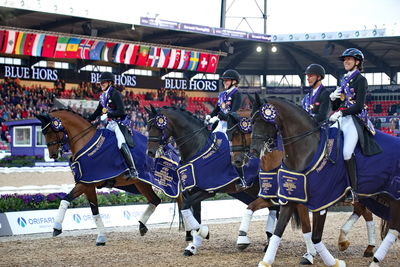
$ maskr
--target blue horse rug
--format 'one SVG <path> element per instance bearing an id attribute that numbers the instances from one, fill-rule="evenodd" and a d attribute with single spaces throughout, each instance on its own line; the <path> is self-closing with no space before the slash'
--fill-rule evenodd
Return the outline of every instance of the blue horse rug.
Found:
<path id="1" fill-rule="evenodd" d="M 213 191 L 217 190 L 238 179 L 239 179 L 239 175 L 235 167 L 231 164 L 230 147 L 229 142 L 225 134 L 220 132 L 216 132 L 211 134 L 205 146 L 193 157 L 176 170 L 180 181 L 182 191 L 192 188 L 196 186 L 202 190 Z M 243 169 L 246 182 L 249 184 L 253 181 L 258 178 L 259 161 L 255 160 L 251 160 Z"/>
<path id="2" fill-rule="evenodd" d="M 342 198 L 350 188 L 349 181 L 343 158 L 343 137 L 341 133 L 340 138 L 340 150 L 336 151 L 337 128 L 329 128 L 327 140 L 324 130 L 321 130 L 321 140 L 317 152 L 309 165 L 304 171 L 300 173 L 289 170 L 283 166 L 278 172 L 278 186 L 279 184 L 278 196 L 283 203 L 287 200 L 303 203 L 313 212 L 328 208 Z M 384 152 L 373 156 L 364 156 L 358 145 L 355 150 L 358 179 L 358 190 L 360 196 L 371 196 L 382 193 L 385 193 L 396 199 L 400 199 L 400 139 L 377 131 L 375 139 L 379 145 L 383 148 Z M 374 209 L 370 203 L 374 201 L 368 200 L 368 208 L 374 213 Z M 379 214 L 375 214 L 382 217 L 389 215 Z"/>
<path id="3" fill-rule="evenodd" d="M 70 163 L 70 166 L 75 178 L 75 182 L 90 183 L 94 183 L 117 177 L 129 169 L 121 153 L 118 148 L 117 141 L 114 132 L 106 129 L 99 129 L 94 136 L 75 156 Z M 132 155 L 140 178 L 146 180 L 150 178 L 151 163 L 146 154 L 147 142 L 147 138 L 143 135 L 135 131 L 132 136 L 135 143 L 134 147 L 130 149 Z"/>
<path id="4" fill-rule="evenodd" d="M 279 168 L 279 167 L 275 169 L 267 172 L 266 172 L 261 169 L 260 168 L 259 175 L 259 183 L 260 187 L 258 195 L 261 198 L 270 200 L 274 205 L 278 205 L 279 204 L 278 193 L 278 180 L 277 176 Z M 287 202 L 288 201 L 284 202 L 284 199 L 280 199 L 286 204 Z"/>

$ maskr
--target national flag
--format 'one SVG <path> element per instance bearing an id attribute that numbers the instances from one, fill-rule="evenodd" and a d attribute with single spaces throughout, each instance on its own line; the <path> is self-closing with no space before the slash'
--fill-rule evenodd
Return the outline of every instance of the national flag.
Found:
<path id="1" fill-rule="evenodd" d="M 6 30 L 6 37 L 5 35 L 3 46 L 2 53 L 11 54 L 13 53 L 17 37 L 19 32 L 18 32 L 11 30 Z"/>
<path id="2" fill-rule="evenodd" d="M 157 65 L 158 68 L 166 68 L 168 66 L 170 58 L 171 53 L 171 49 L 167 48 L 162 48 L 160 53 L 160 57 L 159 61 Z"/>
<path id="3" fill-rule="evenodd" d="M 57 42 L 58 37 L 56 36 L 50 35 L 46 35 L 44 39 L 41 56 L 44 57 L 53 57 Z"/>
<path id="4" fill-rule="evenodd" d="M 34 40 L 33 45 L 31 50 L 32 56 L 35 56 L 40 57 L 42 54 L 42 50 L 44 42 L 45 36 L 45 34 L 37 34 Z"/>
<path id="5" fill-rule="evenodd" d="M 209 61 L 208 66 L 206 72 L 209 73 L 215 73 L 217 68 L 219 57 L 218 55 L 211 54 L 209 58 Z"/>
<path id="6" fill-rule="evenodd" d="M 128 47 L 128 44 L 119 43 L 115 49 L 114 56 L 114 62 L 119 63 L 124 63 L 125 55 L 126 52 Z"/>
<path id="7" fill-rule="evenodd" d="M 159 60 L 161 48 L 157 47 L 151 47 L 149 54 L 148 60 L 147 62 L 147 66 L 152 67 L 157 67 L 158 62 Z"/>
<path id="8" fill-rule="evenodd" d="M 4 30 L 0 30 L 0 51 L 2 51 L 4 40 L 4 39 L 6 35 L 5 31 Z"/>
<path id="9" fill-rule="evenodd" d="M 176 69 L 179 64 L 181 55 L 181 50 L 179 49 L 171 49 L 171 54 L 168 66 L 166 67 L 172 69 Z"/>
<path id="10" fill-rule="evenodd" d="M 70 38 L 67 45 L 66 50 L 66 57 L 69 58 L 77 58 L 79 57 L 78 52 L 81 41 L 81 39 L 77 38 Z"/>
<path id="11" fill-rule="evenodd" d="M 90 59 L 89 54 L 91 47 L 94 42 L 93 40 L 88 40 L 82 39 L 84 40 L 81 40 L 78 50 L 78 58 L 83 59 Z"/>
<path id="12" fill-rule="evenodd" d="M 20 32 L 18 35 L 15 46 L 14 50 L 14 54 L 19 55 L 23 55 L 23 50 L 25 42 L 27 35 L 28 34 L 24 32 Z"/>
<path id="13" fill-rule="evenodd" d="M 135 64 L 141 66 L 146 66 L 147 61 L 149 53 L 150 46 L 140 46 L 138 57 Z"/>
<path id="14" fill-rule="evenodd" d="M 124 61 L 125 64 L 135 64 L 136 62 L 136 57 L 139 49 L 139 45 L 131 44 L 130 43 L 126 51 Z"/>
<path id="15" fill-rule="evenodd" d="M 177 68 L 182 70 L 186 70 L 188 66 L 190 59 L 190 53 L 192 52 L 183 50 L 181 52 L 181 56 L 180 61 Z"/>
<path id="16" fill-rule="evenodd" d="M 210 55 L 206 53 L 200 53 L 199 62 L 199 66 L 198 64 L 197 71 L 200 72 L 206 72 L 208 65 L 209 57 Z"/>
<path id="17" fill-rule="evenodd" d="M 198 70 L 197 69 L 197 68 L 199 61 L 199 54 L 201 53 L 192 51 L 191 53 L 190 60 L 187 70 L 194 71 Z"/>
<path id="18" fill-rule="evenodd" d="M 89 59 L 92 60 L 101 60 L 101 52 L 105 44 L 105 42 L 101 41 L 95 41 L 91 47 L 89 54 Z"/>
<path id="19" fill-rule="evenodd" d="M 59 36 L 58 38 L 56 47 L 54 55 L 55 58 L 65 58 L 66 56 L 66 49 L 70 38 L 69 37 L 65 37 Z"/>
<path id="20" fill-rule="evenodd" d="M 106 42 L 102 50 L 101 55 L 101 60 L 109 62 L 112 62 L 113 60 L 114 48 L 115 50 L 116 43 L 114 43 Z"/>
<path id="21" fill-rule="evenodd" d="M 26 37 L 23 50 L 23 54 L 31 56 L 32 54 L 32 50 L 35 40 L 38 34 L 28 33 Z"/>

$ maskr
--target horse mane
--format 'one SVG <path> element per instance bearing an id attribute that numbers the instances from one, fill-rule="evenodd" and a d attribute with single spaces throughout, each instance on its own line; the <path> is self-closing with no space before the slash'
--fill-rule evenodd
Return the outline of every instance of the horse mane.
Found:
<path id="1" fill-rule="evenodd" d="M 78 115 L 83 118 L 84 118 L 82 114 L 78 113 L 71 109 L 67 108 L 58 108 L 60 109 L 55 109 L 50 111 L 49 113 L 61 111 L 67 111 L 73 113 L 73 114 Z"/>
<path id="2" fill-rule="evenodd" d="M 315 122 L 307 111 L 303 109 L 303 107 L 297 104 L 291 100 L 288 99 L 283 97 L 273 96 L 269 96 L 271 97 L 267 97 L 266 101 L 268 102 L 268 99 L 277 99 L 287 103 L 288 104 L 293 106 L 308 119 L 314 124 L 316 124 L 316 122 Z"/>
<path id="3" fill-rule="evenodd" d="M 170 110 L 179 111 L 187 117 L 194 119 L 195 122 L 202 126 L 204 126 L 204 122 L 192 113 L 188 111 L 185 109 L 172 106 L 163 106 L 162 109 Z"/>

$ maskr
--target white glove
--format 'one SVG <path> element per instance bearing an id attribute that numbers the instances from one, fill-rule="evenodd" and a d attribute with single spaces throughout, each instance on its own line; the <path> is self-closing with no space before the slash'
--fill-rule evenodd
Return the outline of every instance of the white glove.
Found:
<path id="1" fill-rule="evenodd" d="M 342 112 L 340 111 L 338 111 L 334 113 L 330 116 L 329 121 L 336 122 L 341 116 L 342 118 Z"/>
<path id="2" fill-rule="evenodd" d="M 214 123 L 217 121 L 219 121 L 219 120 L 218 116 L 216 116 L 212 117 L 209 121 L 209 123 L 213 124 Z"/>
<path id="3" fill-rule="evenodd" d="M 206 123 L 204 124 L 209 124 L 209 122 L 211 118 L 211 116 L 210 115 L 206 115 L 205 118 L 204 122 Z"/>
<path id="4" fill-rule="evenodd" d="M 100 120 L 103 121 L 107 120 L 108 116 L 107 113 L 102 115 L 101 114 Z"/>
<path id="5" fill-rule="evenodd" d="M 333 101 L 339 98 L 340 98 L 341 94 L 341 89 L 340 87 L 336 87 L 338 88 L 330 94 L 330 99 Z"/>

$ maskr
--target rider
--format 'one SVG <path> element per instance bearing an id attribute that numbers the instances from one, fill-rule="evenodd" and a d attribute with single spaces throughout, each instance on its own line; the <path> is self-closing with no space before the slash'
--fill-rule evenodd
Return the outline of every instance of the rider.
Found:
<path id="1" fill-rule="evenodd" d="M 232 69 L 228 69 L 221 75 L 220 79 L 223 81 L 224 91 L 219 93 L 217 105 L 211 113 L 205 117 L 205 123 L 213 123 L 219 121 L 217 126 L 214 130 L 214 132 L 222 132 L 226 135 L 228 115 L 229 113 L 233 113 L 240 109 L 242 102 L 242 95 L 239 90 L 238 85 L 240 81 L 240 76 L 237 71 Z M 237 169 L 240 175 L 240 179 L 239 179 L 237 184 L 239 188 L 245 188 L 246 184 L 243 177 L 243 173 L 242 169 Z"/>
<path id="2" fill-rule="evenodd" d="M 303 98 L 302 105 L 305 110 L 313 117 L 318 124 L 321 123 L 327 119 L 330 103 L 329 96 L 330 92 L 322 85 L 322 81 L 325 76 L 325 69 L 321 65 L 317 64 L 311 64 L 306 68 L 305 72 L 309 86 L 311 87 L 311 91 Z"/>
<path id="3" fill-rule="evenodd" d="M 369 120 L 365 103 L 368 84 L 366 78 L 359 73 L 363 68 L 364 55 L 359 49 L 353 48 L 347 48 L 340 57 L 343 62 L 344 67 L 347 72 L 341 81 L 341 86 L 330 94 L 330 98 L 332 102 L 332 108 L 335 112 L 330 116 L 329 120 L 336 123 L 332 126 L 337 128 L 339 124 L 344 136 L 343 155 L 353 194 L 353 201 L 357 200 L 357 175 L 355 158 L 353 153 L 358 141 L 364 155 L 368 156 L 376 154 L 382 151 L 379 145 L 374 141 L 373 136 L 375 132 L 372 124 Z"/>
<path id="4" fill-rule="evenodd" d="M 117 139 L 118 146 L 129 168 L 128 173 L 129 178 L 138 178 L 138 173 L 136 169 L 134 161 L 129 148 L 126 142 L 126 139 L 122 131 L 129 132 L 127 127 L 124 125 L 127 118 L 123 102 L 122 95 L 118 90 L 113 87 L 114 81 L 114 75 L 110 72 L 102 72 L 99 79 L 101 89 L 103 92 L 100 98 L 99 104 L 93 114 L 88 117 L 89 122 L 100 116 L 100 120 L 108 122 L 106 128 L 114 132 Z"/>

